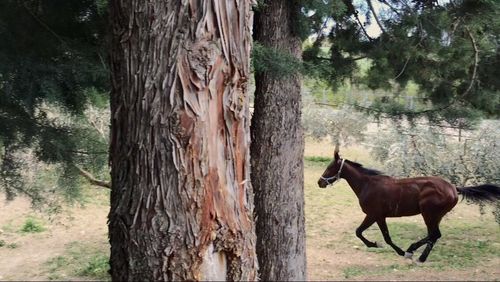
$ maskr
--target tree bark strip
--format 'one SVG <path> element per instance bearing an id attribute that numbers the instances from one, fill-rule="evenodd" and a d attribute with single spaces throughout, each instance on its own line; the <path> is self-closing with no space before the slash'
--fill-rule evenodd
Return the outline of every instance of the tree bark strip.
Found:
<path id="1" fill-rule="evenodd" d="M 257 272 L 253 216 L 253 194 L 250 182 L 249 140 L 248 80 L 252 17 L 249 0 L 112 0 L 110 4 L 113 36 L 111 57 L 112 85 L 111 106 L 112 120 L 110 156 L 112 181 L 111 208 L 109 216 L 109 229 L 111 248 L 111 272 L 113 280 L 255 280 Z"/>
<path id="2" fill-rule="evenodd" d="M 256 73 L 255 111 L 253 115 L 251 128 L 252 142 L 251 146 L 252 182 L 255 192 L 256 227 L 257 237 L 257 252 L 260 265 L 260 278 L 265 281 L 275 281 L 306 280 L 305 231 L 303 177 L 303 155 L 304 145 L 301 121 L 301 75 L 297 73 L 289 77 L 277 77 L 271 73 Z M 301 58 L 301 40 L 293 32 L 294 15 L 298 11 L 294 1 L 284 0 L 265 1 L 263 8 L 256 13 L 254 38 L 264 46 L 288 53 L 299 59 Z"/>

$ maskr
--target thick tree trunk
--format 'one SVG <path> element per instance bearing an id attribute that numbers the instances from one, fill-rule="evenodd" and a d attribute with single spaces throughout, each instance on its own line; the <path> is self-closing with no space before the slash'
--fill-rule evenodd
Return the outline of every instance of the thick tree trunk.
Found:
<path id="1" fill-rule="evenodd" d="M 251 128 L 252 140 L 251 150 L 252 172 L 252 184 L 255 190 L 256 229 L 257 235 L 257 252 L 260 265 L 260 278 L 266 281 L 275 281 L 306 280 L 305 231 L 303 177 L 303 155 L 304 145 L 301 121 L 301 78 L 299 74 L 281 78 L 269 73 L 256 74 L 255 110 L 253 115 Z M 301 58 L 301 40 L 293 34 L 292 25 L 295 10 L 294 1 L 284 0 L 265 1 L 265 7 L 256 14 L 254 36 L 264 47 L 274 48 L 282 52 L 288 52 L 297 58 Z"/>
<path id="2" fill-rule="evenodd" d="M 111 0 L 112 38 L 112 86 L 111 105 L 112 121 L 110 156 L 112 181 L 111 208 L 109 216 L 109 232 L 111 247 L 111 272 L 113 280 L 255 280 L 257 272 L 253 215 L 253 199 L 249 176 L 249 117 L 247 88 L 252 17 L 249 0 Z"/>

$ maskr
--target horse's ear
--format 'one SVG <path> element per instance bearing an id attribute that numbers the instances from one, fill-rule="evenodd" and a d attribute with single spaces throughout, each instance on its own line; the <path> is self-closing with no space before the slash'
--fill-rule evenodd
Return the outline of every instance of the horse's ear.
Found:
<path id="1" fill-rule="evenodd" d="M 337 160 L 340 158 L 339 153 L 339 144 L 337 143 L 335 147 L 334 153 L 334 157 L 336 161 Z"/>

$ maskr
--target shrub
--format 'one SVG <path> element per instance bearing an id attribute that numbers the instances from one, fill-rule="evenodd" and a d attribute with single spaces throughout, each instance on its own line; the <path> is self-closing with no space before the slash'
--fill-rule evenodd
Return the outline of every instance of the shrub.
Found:
<path id="1" fill-rule="evenodd" d="M 27 218 L 21 229 L 21 232 L 26 233 L 39 233 L 45 231 L 45 227 L 39 222 L 35 219 L 30 217 L 28 218 Z"/>

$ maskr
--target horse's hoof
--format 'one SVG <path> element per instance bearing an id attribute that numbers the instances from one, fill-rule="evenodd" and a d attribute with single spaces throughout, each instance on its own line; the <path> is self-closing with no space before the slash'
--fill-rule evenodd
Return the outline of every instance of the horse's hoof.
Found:
<path id="1" fill-rule="evenodd" d="M 405 252 L 404 255 L 405 258 L 412 259 L 413 255 L 413 253 L 407 252 Z"/>

